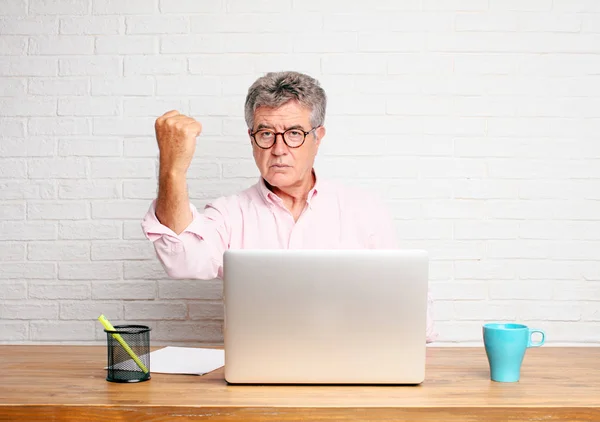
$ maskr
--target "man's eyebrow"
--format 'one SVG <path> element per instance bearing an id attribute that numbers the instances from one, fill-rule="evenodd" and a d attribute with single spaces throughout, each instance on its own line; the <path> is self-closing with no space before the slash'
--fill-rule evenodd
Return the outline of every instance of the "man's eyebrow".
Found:
<path id="1" fill-rule="evenodd" d="M 264 123 L 259 123 L 256 130 L 267 129 L 274 129 L 274 127 L 275 126 Z M 298 124 L 295 124 L 288 127 L 285 127 L 284 130 L 296 129 L 300 129 L 304 131 L 304 129 L 302 125 Z"/>

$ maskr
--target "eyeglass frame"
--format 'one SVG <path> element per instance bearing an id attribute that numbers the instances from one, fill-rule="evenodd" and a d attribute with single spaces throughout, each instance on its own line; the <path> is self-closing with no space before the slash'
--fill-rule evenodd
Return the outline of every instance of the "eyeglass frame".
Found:
<path id="1" fill-rule="evenodd" d="M 260 148 L 264 150 L 270 149 L 276 144 L 278 135 L 281 135 L 283 141 L 285 145 L 289 148 L 293 148 L 293 149 L 301 147 L 305 142 L 307 136 L 312 132 L 322 126 L 317 126 L 312 128 L 309 131 L 305 131 L 301 128 L 290 128 L 283 132 L 276 132 L 268 128 L 264 128 L 258 129 L 253 132 L 249 132 L 249 134 L 254 141 L 255 144 Z M 260 146 L 255 137 L 256 134 L 261 131 L 265 131 L 266 130 L 271 130 L 274 134 L 274 138 L 273 142 L 270 146 L 266 147 Z M 302 142 L 297 146 L 290 146 L 287 142 L 284 135 L 287 131 L 297 130 L 302 132 L 304 136 Z"/>

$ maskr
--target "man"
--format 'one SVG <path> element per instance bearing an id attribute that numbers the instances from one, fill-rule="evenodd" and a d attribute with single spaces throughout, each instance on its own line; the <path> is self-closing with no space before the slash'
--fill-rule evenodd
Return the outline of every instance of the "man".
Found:
<path id="1" fill-rule="evenodd" d="M 315 172 L 313 165 L 319 147 L 326 133 L 324 123 L 327 96 L 317 81 L 306 75 L 294 72 L 267 73 L 249 88 L 245 104 L 245 118 L 255 161 L 261 175 L 257 184 L 236 195 L 219 198 L 205 208 L 203 215 L 189 202 L 186 183 L 186 173 L 194 154 L 196 139 L 202 131 L 202 124 L 173 110 L 158 118 L 155 127 L 160 156 L 159 191 L 142 223 L 146 236 L 153 242 L 159 259 L 170 277 L 208 279 L 221 278 L 223 274 L 223 253 L 228 248 L 338 249 L 381 248 L 397 248 L 393 223 L 386 211 L 375 199 L 364 193 L 321 180 Z M 432 320 L 428 311 L 427 341 L 433 341 Z"/>

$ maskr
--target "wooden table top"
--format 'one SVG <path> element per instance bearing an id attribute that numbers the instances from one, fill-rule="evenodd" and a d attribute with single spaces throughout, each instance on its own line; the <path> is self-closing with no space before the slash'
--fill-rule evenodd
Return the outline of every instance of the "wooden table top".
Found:
<path id="1" fill-rule="evenodd" d="M 318 420 L 462 420 L 541 420 L 573 420 L 600 421 L 600 348 L 562 348 L 544 347 L 528 350 L 523 364 L 520 383 L 504 383 L 491 382 L 485 352 L 482 348 L 427 348 L 427 369 L 425 382 L 419 386 L 230 386 L 224 381 L 222 368 L 203 376 L 159 374 L 154 372 L 150 381 L 133 384 L 118 384 L 105 381 L 106 348 L 102 346 L 0 346 L 0 421 L 29 420 L 117 420 L 138 421 L 159 420 L 220 420 L 225 421 L 258 419 L 267 421 Z"/>

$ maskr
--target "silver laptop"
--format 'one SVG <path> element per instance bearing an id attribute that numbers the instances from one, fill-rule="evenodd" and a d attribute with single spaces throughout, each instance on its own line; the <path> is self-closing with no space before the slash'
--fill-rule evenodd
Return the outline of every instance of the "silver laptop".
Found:
<path id="1" fill-rule="evenodd" d="M 419 250 L 227 250 L 224 255 L 224 293 L 225 315 L 224 337 L 225 353 L 225 378 L 228 383 L 291 384 L 420 384 L 425 376 L 426 321 L 428 277 L 428 254 Z"/>

